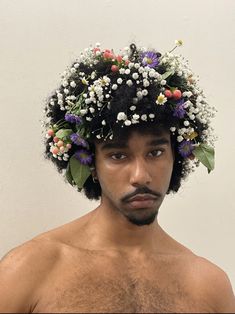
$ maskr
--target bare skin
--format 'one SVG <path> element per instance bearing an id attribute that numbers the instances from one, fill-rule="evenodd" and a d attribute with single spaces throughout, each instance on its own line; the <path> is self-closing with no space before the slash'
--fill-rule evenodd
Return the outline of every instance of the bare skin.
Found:
<path id="1" fill-rule="evenodd" d="M 169 141 L 169 134 L 157 138 L 168 140 L 149 145 L 150 141 L 156 140 L 156 136 L 133 133 L 126 148 L 103 147 L 101 143 L 96 146 L 96 173 L 102 188 L 102 199 L 99 207 L 78 219 L 41 235 L 13 250 L 4 257 L 0 264 L 0 313 L 56 313 L 61 312 L 94 313 L 176 313 L 235 313 L 235 299 L 228 277 L 220 268 L 203 258 L 196 255 L 168 235 L 160 226 L 157 219 L 157 213 L 168 188 L 174 159 Z M 130 202 L 131 197 L 144 188 L 148 188 L 152 199 L 146 201 L 140 199 Z"/>

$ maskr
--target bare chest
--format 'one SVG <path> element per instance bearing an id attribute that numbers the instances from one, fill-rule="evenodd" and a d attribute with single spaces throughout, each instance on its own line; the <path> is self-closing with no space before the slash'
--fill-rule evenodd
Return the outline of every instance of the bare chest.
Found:
<path id="1" fill-rule="evenodd" d="M 136 263 L 117 259 L 108 259 L 97 255 L 96 258 L 87 260 L 79 265 L 64 265 L 58 268 L 51 274 L 42 290 L 40 301 L 35 308 L 34 312 L 49 312 L 104 313 L 147 313 L 191 312 L 206 311 L 206 309 L 201 301 L 197 300 L 189 289 L 187 282 L 182 276 L 167 263 L 161 266 L 152 260 L 144 263 L 134 264 Z"/>

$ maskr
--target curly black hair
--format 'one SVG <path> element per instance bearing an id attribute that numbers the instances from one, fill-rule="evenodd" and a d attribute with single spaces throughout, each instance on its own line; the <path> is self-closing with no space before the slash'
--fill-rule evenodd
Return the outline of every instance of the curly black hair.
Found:
<path id="1" fill-rule="evenodd" d="M 133 130 L 137 130 L 142 133 L 153 133 L 156 128 L 167 131 L 172 127 L 178 128 L 183 127 L 182 121 L 173 115 L 171 106 L 156 106 L 156 98 L 161 91 L 161 86 L 154 84 L 148 86 L 148 94 L 137 102 L 135 114 L 148 116 L 154 112 L 154 117 L 145 121 L 140 120 L 138 124 L 129 126 L 125 126 L 117 121 L 117 114 L 122 111 L 131 114 L 129 103 L 131 105 L 139 87 L 135 84 L 130 86 L 126 84 L 121 84 L 117 90 L 112 91 L 111 99 L 109 100 L 109 104 L 96 111 L 95 114 L 88 112 L 87 117 L 91 116 L 93 120 L 85 122 L 90 131 L 90 136 L 87 140 L 89 144 L 91 152 L 94 156 L 93 164 L 95 164 L 95 146 L 96 136 L 102 127 L 102 131 L 104 138 L 112 129 L 113 137 L 119 139 L 123 138 L 127 139 Z M 88 76 L 95 72 L 99 78 L 108 75 L 113 85 L 121 75 L 111 70 L 112 64 L 111 60 L 100 59 L 95 63 L 91 65 L 87 65 L 86 63 L 80 62 L 76 72 L 69 77 L 68 83 L 75 82 L 77 87 L 72 88 L 69 83 L 66 89 L 78 98 L 84 91 L 84 86 L 78 73 L 83 73 Z M 178 149 L 177 134 L 171 133 L 171 141 L 174 158 L 174 162 L 172 174 L 169 186 L 167 193 L 178 191 L 181 185 L 181 180 L 185 178 L 184 165 L 184 159 L 179 153 Z M 46 116 L 50 121 L 50 125 L 56 124 L 60 120 L 65 120 L 66 110 L 61 110 L 61 106 L 58 103 L 58 93 L 64 94 L 64 86 L 61 85 L 52 95 L 48 100 L 45 108 Z M 99 182 L 93 182 L 91 174 L 83 185 L 83 191 L 88 199 L 93 200 L 99 200 L 101 196 L 102 192 Z M 50 142 L 51 138 L 45 141 L 45 158 L 52 160 L 60 173 L 67 168 L 68 162 L 64 160 L 52 157 Z M 182 87 L 186 86 L 185 78 L 172 74 L 168 80 L 169 85 Z M 131 52 L 130 61 L 135 62 L 137 55 L 136 47 L 133 43 L 130 47 Z M 202 133 L 203 127 L 201 123 L 197 121 L 196 131 L 200 137 Z M 75 153 L 76 149 L 75 144 L 68 152 L 70 158 Z M 166 69 L 162 66 L 158 66 L 158 73 L 165 73 Z M 70 128 L 76 132 L 75 126 L 71 123 Z M 109 122 L 102 126 L 102 120 Z M 72 67 L 77 63 L 75 62 Z"/>

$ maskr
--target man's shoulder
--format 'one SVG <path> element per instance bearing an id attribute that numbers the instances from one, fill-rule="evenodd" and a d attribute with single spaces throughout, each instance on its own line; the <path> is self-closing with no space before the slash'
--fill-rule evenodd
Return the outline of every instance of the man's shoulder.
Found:
<path id="1" fill-rule="evenodd" d="M 214 311 L 219 312 L 235 313 L 235 300 L 231 284 L 228 276 L 224 270 L 204 257 L 199 256 L 195 256 L 191 265 L 191 277 L 193 284 L 193 288 L 196 293 L 206 297 L 208 303 L 212 304 Z"/>
<path id="2" fill-rule="evenodd" d="M 9 251 L 0 261 L 0 312 L 5 310 L 15 312 L 29 312 L 37 302 L 37 292 L 43 284 L 51 270 L 52 270 L 58 259 L 60 252 L 53 241 L 44 239 L 40 238 L 35 238 Z M 14 302 L 12 304 L 12 298 L 14 298 Z"/>
<path id="3" fill-rule="evenodd" d="M 6 272 L 17 272 L 17 271 L 30 273 L 32 275 L 33 273 L 37 274 L 38 270 L 49 269 L 51 265 L 55 263 L 60 253 L 59 247 L 57 243 L 48 237 L 40 235 L 16 247 L 11 250 L 1 259 L 0 264 L 0 270 L 4 270 Z"/>

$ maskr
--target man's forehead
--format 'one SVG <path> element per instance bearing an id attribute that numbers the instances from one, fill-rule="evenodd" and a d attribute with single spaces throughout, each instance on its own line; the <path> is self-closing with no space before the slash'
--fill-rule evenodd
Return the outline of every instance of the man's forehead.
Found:
<path id="1" fill-rule="evenodd" d="M 102 150 L 121 147 L 120 148 L 128 147 L 129 142 L 135 137 L 141 138 L 146 146 L 157 145 L 170 144 L 171 140 L 170 139 L 170 132 L 164 131 L 162 130 L 158 132 L 142 132 L 137 130 L 132 132 L 126 136 L 117 137 L 112 140 L 100 141 L 97 144 L 101 150 Z"/>

